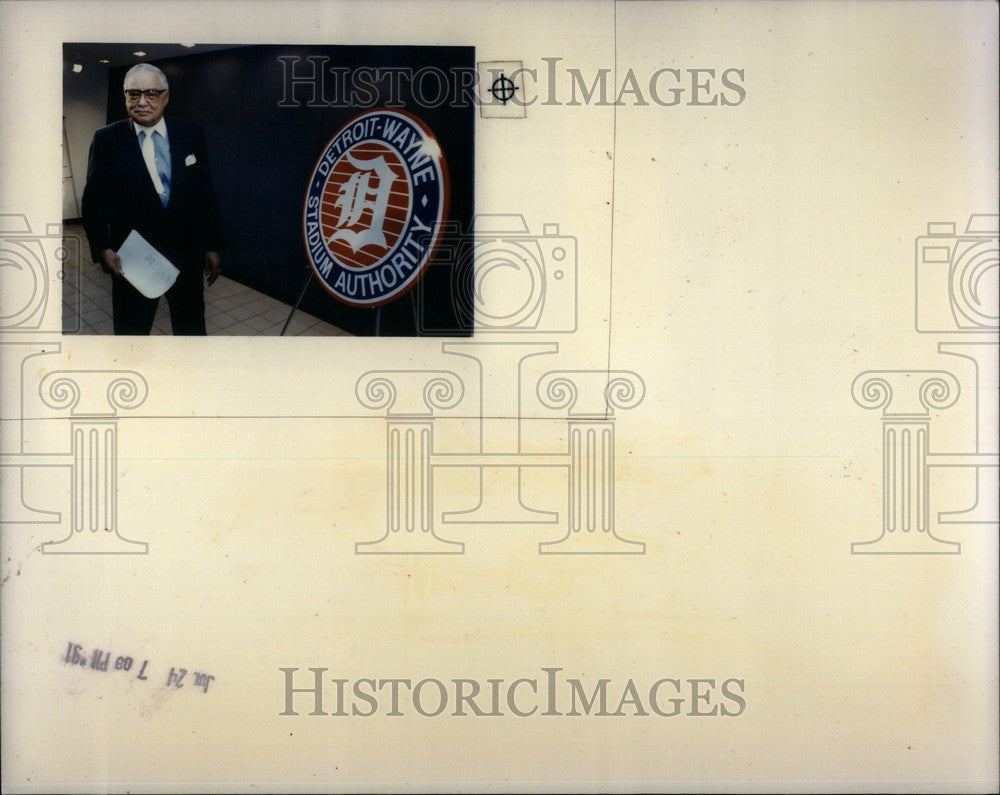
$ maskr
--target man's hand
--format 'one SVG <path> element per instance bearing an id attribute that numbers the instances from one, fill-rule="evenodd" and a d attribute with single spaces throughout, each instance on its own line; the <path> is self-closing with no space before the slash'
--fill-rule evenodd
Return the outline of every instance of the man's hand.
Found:
<path id="1" fill-rule="evenodd" d="M 220 256 L 217 252 L 211 251 L 205 252 L 205 259 L 204 270 L 208 275 L 207 282 L 208 286 L 213 285 L 220 275 L 221 269 L 221 261 Z"/>
<path id="2" fill-rule="evenodd" d="M 116 277 L 123 277 L 120 258 L 116 251 L 109 248 L 101 252 L 100 258 L 105 267 Z"/>

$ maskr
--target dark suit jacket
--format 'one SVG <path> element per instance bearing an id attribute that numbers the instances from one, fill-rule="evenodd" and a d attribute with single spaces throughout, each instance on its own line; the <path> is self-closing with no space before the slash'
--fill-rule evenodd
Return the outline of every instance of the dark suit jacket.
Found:
<path id="1" fill-rule="evenodd" d="M 94 262 L 101 265 L 100 253 L 109 248 L 117 251 L 132 229 L 136 229 L 149 243 L 159 250 L 178 267 L 203 267 L 204 251 L 221 251 L 223 243 L 220 212 L 210 173 L 203 132 L 200 126 L 166 117 L 171 159 L 170 199 L 164 208 L 150 178 L 130 119 L 118 121 L 95 132 L 90 151 L 86 184 L 82 200 L 82 215 Z"/>

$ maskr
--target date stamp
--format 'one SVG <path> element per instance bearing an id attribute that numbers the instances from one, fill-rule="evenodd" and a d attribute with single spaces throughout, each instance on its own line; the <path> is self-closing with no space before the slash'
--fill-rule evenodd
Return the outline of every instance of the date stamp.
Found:
<path id="1" fill-rule="evenodd" d="M 160 687 L 179 689 L 189 686 L 206 694 L 216 677 L 208 673 L 195 671 L 191 672 L 188 668 L 171 666 L 165 677 L 161 674 L 153 677 L 155 666 L 151 667 L 149 659 L 139 659 L 128 655 L 115 655 L 112 660 L 112 650 L 94 648 L 88 655 L 82 644 L 69 641 L 63 659 L 64 664 L 85 668 L 102 673 L 119 673 L 127 675 L 131 679 L 146 682 L 161 682 Z"/>

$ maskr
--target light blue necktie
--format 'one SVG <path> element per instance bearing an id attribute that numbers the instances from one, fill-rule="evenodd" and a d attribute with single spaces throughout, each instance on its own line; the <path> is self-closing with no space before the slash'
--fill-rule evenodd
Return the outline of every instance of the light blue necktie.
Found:
<path id="1" fill-rule="evenodd" d="M 152 140 L 154 148 L 156 169 L 164 190 L 160 197 L 163 207 L 168 204 L 170 192 L 170 159 L 169 148 L 166 141 L 158 131 L 154 131 Z M 147 131 L 140 131 L 140 146 L 144 143 L 145 137 L 148 133 Z"/>

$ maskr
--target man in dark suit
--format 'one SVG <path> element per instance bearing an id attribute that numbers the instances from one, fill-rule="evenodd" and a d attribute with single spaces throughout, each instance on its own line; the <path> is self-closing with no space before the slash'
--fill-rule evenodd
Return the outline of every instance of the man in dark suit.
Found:
<path id="1" fill-rule="evenodd" d="M 181 271 L 166 295 L 170 309 L 172 329 L 175 335 L 205 335 L 203 272 L 208 274 L 208 286 L 220 276 L 222 236 L 220 212 L 210 173 L 203 131 L 198 125 L 163 118 L 169 98 L 169 85 L 163 72 L 151 64 L 138 64 L 128 71 L 124 79 L 125 103 L 129 117 L 96 131 L 91 147 L 82 206 L 83 221 L 94 261 L 112 276 L 114 334 L 149 335 L 159 299 L 147 299 L 123 277 L 118 250 L 133 228 Z"/>

